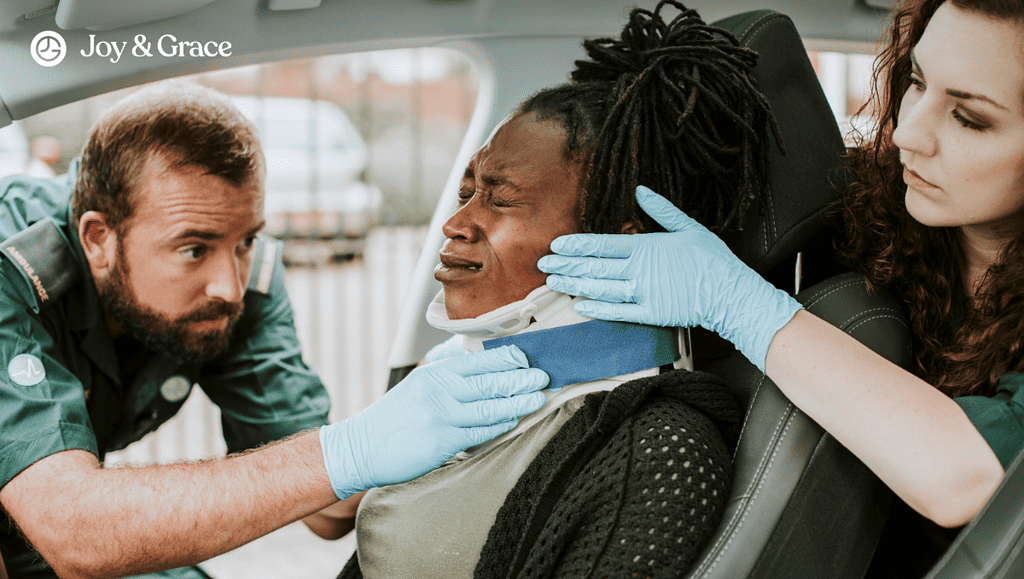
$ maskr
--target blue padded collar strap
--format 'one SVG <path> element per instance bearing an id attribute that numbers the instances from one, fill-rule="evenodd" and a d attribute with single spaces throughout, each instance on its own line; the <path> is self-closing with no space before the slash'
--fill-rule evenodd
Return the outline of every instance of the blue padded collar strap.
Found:
<path id="1" fill-rule="evenodd" d="M 539 368 L 547 372 L 551 379 L 550 388 L 558 388 L 573 384 L 595 381 L 673 363 L 679 358 L 673 329 L 620 322 L 593 321 L 524 333 L 483 341 L 484 350 L 514 344 L 525 352 L 532 367 Z"/>

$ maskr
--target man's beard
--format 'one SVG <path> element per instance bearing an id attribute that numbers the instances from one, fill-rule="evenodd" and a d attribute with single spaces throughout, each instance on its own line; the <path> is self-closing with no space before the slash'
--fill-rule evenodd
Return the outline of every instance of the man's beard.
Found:
<path id="1" fill-rule="evenodd" d="M 97 290 L 108 312 L 128 334 L 148 349 L 164 354 L 182 362 L 194 362 L 210 360 L 225 350 L 229 343 L 232 329 L 242 314 L 243 304 L 220 301 L 212 301 L 176 319 L 172 319 L 141 303 L 131 286 L 129 279 L 129 268 L 125 258 L 122 242 L 118 239 L 117 258 L 107 278 L 103 283 L 97 282 Z M 229 320 L 225 328 L 203 332 L 189 330 L 190 323 L 225 319 Z"/>

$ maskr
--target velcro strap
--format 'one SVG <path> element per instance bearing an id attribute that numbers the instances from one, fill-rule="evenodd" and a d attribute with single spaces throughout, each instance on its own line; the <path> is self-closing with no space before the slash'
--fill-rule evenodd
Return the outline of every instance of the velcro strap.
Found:
<path id="1" fill-rule="evenodd" d="M 484 349 L 490 349 L 507 345 L 515 345 L 525 352 L 531 367 L 543 369 L 551 377 L 551 387 L 559 387 L 608 378 L 673 363 L 679 358 L 673 329 L 620 322 L 593 320 L 587 322 L 483 341 Z"/>

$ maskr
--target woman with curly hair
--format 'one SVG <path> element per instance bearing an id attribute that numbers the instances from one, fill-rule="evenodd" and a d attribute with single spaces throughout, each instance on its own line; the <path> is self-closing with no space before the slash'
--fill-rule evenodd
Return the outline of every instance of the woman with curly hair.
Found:
<path id="1" fill-rule="evenodd" d="M 856 180 L 846 192 L 843 214 L 847 236 L 840 255 L 875 286 L 889 288 L 906 304 L 914 340 L 914 367 L 908 373 L 801 308 L 789 295 L 773 287 L 744 265 L 713 235 L 655 195 L 639 190 L 640 204 L 672 233 L 617 238 L 576 236 L 555 240 L 551 248 L 560 255 L 542 258 L 539 268 L 554 275 L 547 282 L 552 289 L 602 300 L 581 303 L 576 310 L 591 317 L 663 325 L 709 327 L 731 341 L 798 406 L 859 457 L 913 509 L 940 526 L 954 529 L 968 523 L 988 500 L 1024 442 L 1024 150 L 1024 3 L 1012 0 L 905 0 L 896 10 L 887 45 L 877 61 L 874 101 L 878 124 L 871 138 L 849 152 Z"/>
<path id="2" fill-rule="evenodd" d="M 766 178 L 768 149 L 776 130 L 768 105 L 749 74 L 758 57 L 728 33 L 705 24 L 695 12 L 669 0 L 650 11 L 635 9 L 620 38 L 585 41 L 588 59 L 579 61 L 569 83 L 541 91 L 521 104 L 471 159 L 461 180 L 457 210 L 441 228 L 446 237 L 435 274 L 443 289 L 428 309 L 427 321 L 456 335 L 428 354 L 427 361 L 513 343 L 552 378 L 545 407 L 522 420 L 510 433 L 458 457 L 423 478 L 368 493 L 359 504 L 356 520 L 357 551 L 340 577 L 422 577 L 680 576 L 690 567 L 718 525 L 729 494 L 732 473 L 731 450 L 743 412 L 724 382 L 708 374 L 680 370 L 676 332 L 664 328 L 595 321 L 572 310 L 583 299 L 549 290 L 536 263 L 557 236 L 578 232 L 623 233 L 659 230 L 640 210 L 632 193 L 638 182 L 677 192 L 671 201 L 716 230 L 735 229 Z M 664 16 L 670 6 L 680 11 L 673 19 Z"/>

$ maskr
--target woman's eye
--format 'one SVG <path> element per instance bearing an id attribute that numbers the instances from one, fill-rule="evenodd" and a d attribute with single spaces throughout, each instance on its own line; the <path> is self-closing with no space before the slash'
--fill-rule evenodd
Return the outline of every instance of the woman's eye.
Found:
<path id="1" fill-rule="evenodd" d="M 923 80 L 918 77 L 915 73 L 911 73 L 908 77 L 908 81 L 913 88 L 919 91 L 925 89 L 925 84 Z"/>
<path id="2" fill-rule="evenodd" d="M 976 122 L 970 120 L 957 110 L 954 109 L 952 112 L 952 116 L 964 127 L 973 130 L 977 131 L 981 131 L 988 127 Z"/>

